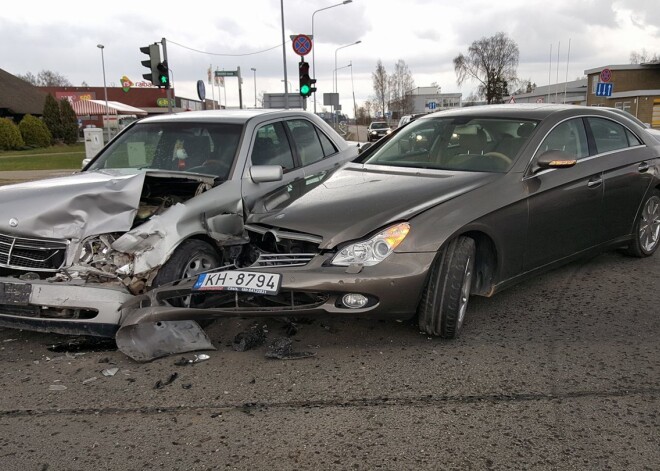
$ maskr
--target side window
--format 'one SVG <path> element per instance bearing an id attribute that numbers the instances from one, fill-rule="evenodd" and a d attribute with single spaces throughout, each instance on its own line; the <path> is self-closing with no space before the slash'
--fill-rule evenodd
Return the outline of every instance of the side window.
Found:
<path id="1" fill-rule="evenodd" d="M 317 129 L 317 132 L 321 141 L 321 146 L 322 144 L 324 154 L 326 157 L 334 154 L 338 152 L 337 148 L 327 136 Z"/>
<path id="2" fill-rule="evenodd" d="M 586 134 L 583 122 L 581 118 L 567 120 L 557 126 L 546 136 L 537 153 L 537 156 L 549 150 L 558 150 L 576 156 L 578 160 L 589 156 L 588 143 Z"/>
<path id="3" fill-rule="evenodd" d="M 634 146 L 642 145 L 642 143 L 632 132 L 627 129 L 626 128 L 626 132 L 628 139 L 629 146 L 633 147 Z"/>
<path id="4" fill-rule="evenodd" d="M 303 166 L 322 160 L 324 157 L 324 152 L 313 124 L 305 120 L 290 120 L 285 122 L 290 131 L 300 159 Z"/>
<path id="5" fill-rule="evenodd" d="M 590 117 L 592 118 L 587 118 L 596 144 L 597 153 L 602 153 L 622 149 L 628 147 L 628 142 L 625 127 L 613 121 L 607 119 Z"/>
<path id="6" fill-rule="evenodd" d="M 294 168 L 293 156 L 283 126 L 281 122 L 271 124 L 265 125 L 258 129 L 253 146 L 251 157 L 251 161 L 253 165 L 281 165 L 285 171 Z"/>

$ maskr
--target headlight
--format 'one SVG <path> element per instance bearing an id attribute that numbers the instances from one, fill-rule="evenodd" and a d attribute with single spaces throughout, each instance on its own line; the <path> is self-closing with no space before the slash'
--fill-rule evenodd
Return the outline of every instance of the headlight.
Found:
<path id="1" fill-rule="evenodd" d="M 111 246 L 115 239 L 110 233 L 91 237 L 83 241 L 78 262 L 79 264 L 89 266 L 107 272 L 122 275 L 126 275 L 132 271 L 131 258 L 126 254 L 114 250 Z"/>
<path id="2" fill-rule="evenodd" d="M 376 135 L 377 133 L 377 131 L 371 131 L 372 136 L 373 135 Z"/>
<path id="3" fill-rule="evenodd" d="M 339 251 L 332 260 L 332 264 L 338 266 L 348 266 L 352 264 L 358 264 L 366 266 L 372 266 L 378 264 L 390 255 L 394 250 L 404 239 L 410 231 L 410 226 L 407 222 L 388 227 L 368 240 L 354 243 L 345 247 Z"/>
<path id="4" fill-rule="evenodd" d="M 385 132 L 388 134 L 390 134 L 392 131 L 393 130 L 389 129 Z"/>

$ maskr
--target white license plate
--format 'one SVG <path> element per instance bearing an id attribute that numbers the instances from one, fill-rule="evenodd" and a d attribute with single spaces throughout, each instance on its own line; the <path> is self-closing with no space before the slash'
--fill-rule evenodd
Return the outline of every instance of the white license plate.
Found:
<path id="1" fill-rule="evenodd" d="M 197 279 L 192 290 L 224 290 L 246 292 L 261 294 L 278 294 L 281 284 L 281 274 L 277 274 L 257 272 L 230 271 L 200 274 Z"/>

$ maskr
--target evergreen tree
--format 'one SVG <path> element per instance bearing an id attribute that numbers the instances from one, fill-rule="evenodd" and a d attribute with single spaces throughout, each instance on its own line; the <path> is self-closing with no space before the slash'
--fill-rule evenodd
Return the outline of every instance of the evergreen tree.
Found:
<path id="1" fill-rule="evenodd" d="M 53 141 L 62 141 L 63 135 L 62 122 L 60 112 L 60 108 L 55 98 L 50 93 L 46 98 L 43 113 L 43 120 L 51 134 Z"/>
<path id="2" fill-rule="evenodd" d="M 67 98 L 60 100 L 60 114 L 62 130 L 62 138 L 65 144 L 71 145 L 76 143 L 78 138 L 78 126 L 76 114 Z"/>

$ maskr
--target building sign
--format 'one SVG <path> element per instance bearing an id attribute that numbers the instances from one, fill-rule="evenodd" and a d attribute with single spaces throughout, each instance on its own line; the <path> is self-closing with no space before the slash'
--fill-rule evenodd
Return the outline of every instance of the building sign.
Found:
<path id="1" fill-rule="evenodd" d="M 157 106 L 160 107 L 168 107 L 168 99 L 166 98 L 158 98 L 156 102 Z M 171 104 L 174 108 L 175 104 L 174 99 L 171 100 Z"/>
<path id="2" fill-rule="evenodd" d="M 127 93 L 133 85 L 133 82 L 125 75 L 121 77 L 120 82 L 121 82 L 123 91 Z"/>
<path id="3" fill-rule="evenodd" d="M 57 100 L 66 99 L 71 103 L 96 99 L 95 92 L 87 92 L 59 91 L 55 91 L 55 97 Z"/>

